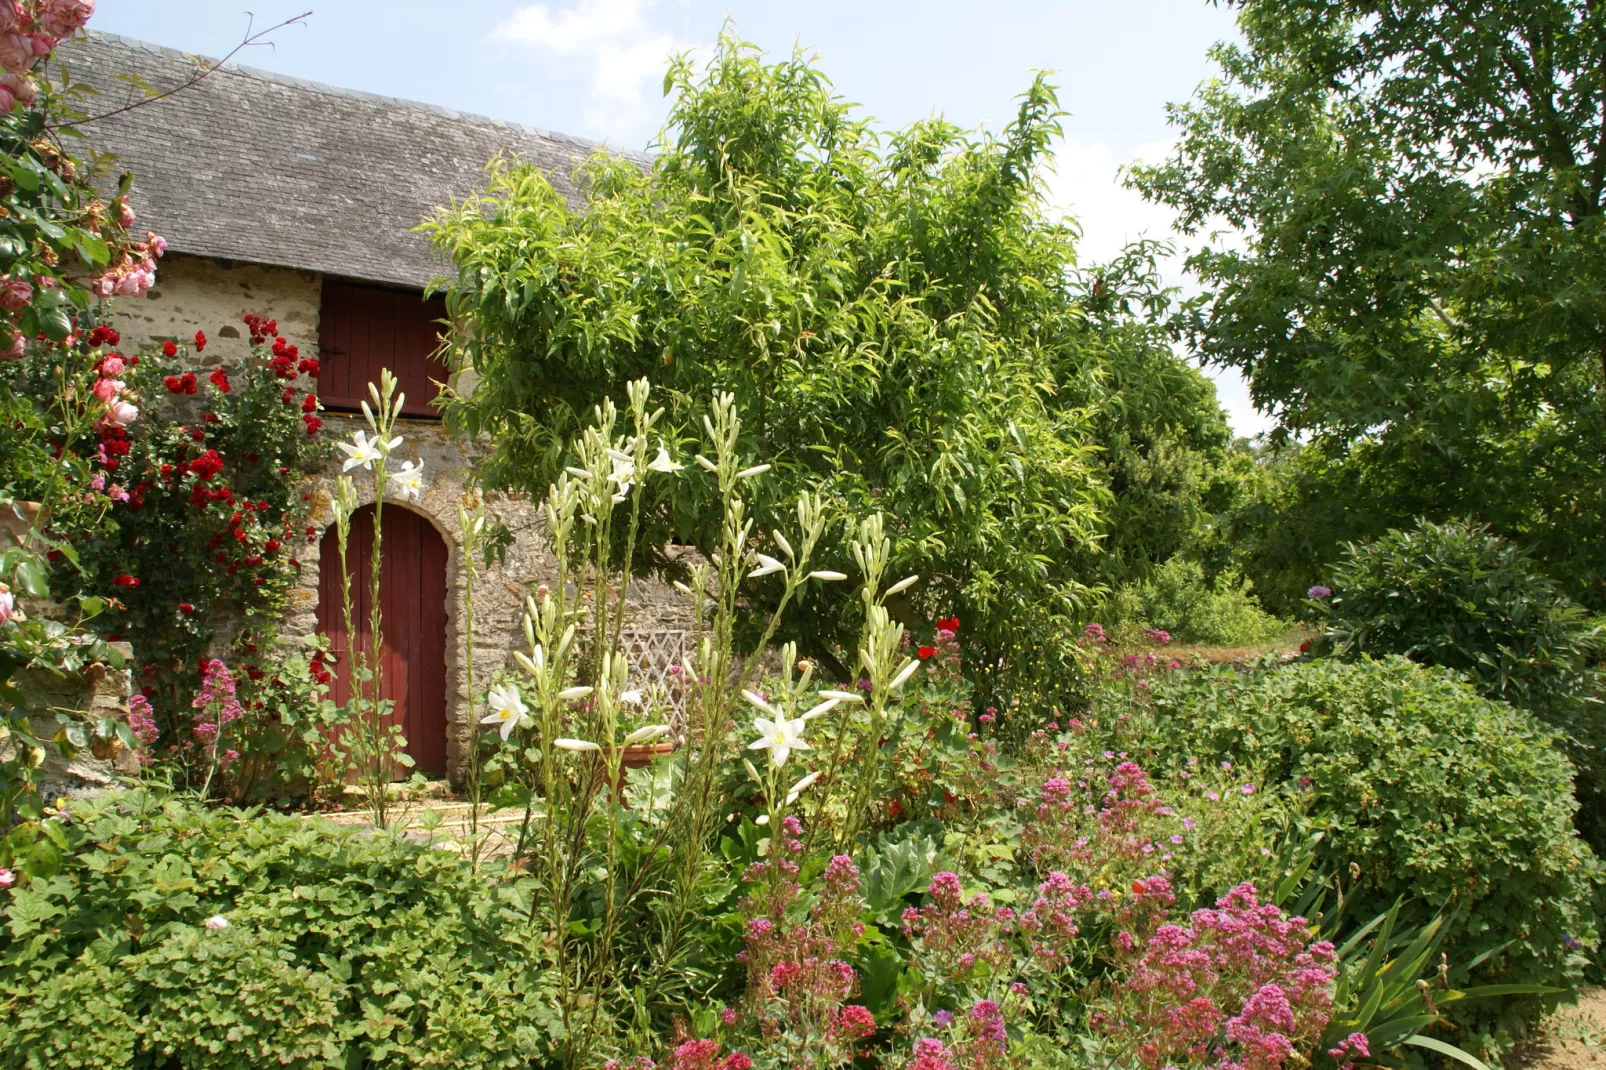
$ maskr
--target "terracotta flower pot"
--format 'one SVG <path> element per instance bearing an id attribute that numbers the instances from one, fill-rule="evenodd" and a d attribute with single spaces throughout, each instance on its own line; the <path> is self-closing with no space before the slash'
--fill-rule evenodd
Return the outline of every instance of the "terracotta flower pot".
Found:
<path id="1" fill-rule="evenodd" d="M 621 794 L 623 777 L 615 781 L 611 776 L 616 755 L 619 755 L 620 771 L 644 768 L 658 759 L 674 752 L 677 745 L 671 741 L 656 743 L 604 748 L 596 757 L 593 776 L 593 790 L 599 789 L 605 781 L 609 781 L 611 793 L 617 797 Z"/>

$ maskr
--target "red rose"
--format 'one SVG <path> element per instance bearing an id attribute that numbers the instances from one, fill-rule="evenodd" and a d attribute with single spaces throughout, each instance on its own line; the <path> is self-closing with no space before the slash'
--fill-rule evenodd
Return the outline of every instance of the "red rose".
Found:
<path id="1" fill-rule="evenodd" d="M 140 585 L 140 580 L 126 573 L 122 573 L 114 577 L 112 581 L 113 585 L 118 587 L 135 588 Z"/>
<path id="2" fill-rule="evenodd" d="M 184 393 L 188 395 L 195 395 L 197 391 L 197 376 L 192 372 L 186 372 L 181 378 Z"/>
<path id="3" fill-rule="evenodd" d="M 316 379 L 320 372 L 320 364 L 316 359 L 310 358 L 304 358 L 299 361 L 299 370 L 304 374 Z"/>
<path id="4" fill-rule="evenodd" d="M 182 380 L 176 376 L 168 376 L 164 378 L 164 385 L 169 392 L 176 395 L 184 393 L 185 388 Z"/>
<path id="5" fill-rule="evenodd" d="M 323 421 L 315 415 L 305 415 L 303 418 L 306 428 L 306 432 L 310 435 L 315 434 L 320 430 L 323 425 Z"/>
<path id="6" fill-rule="evenodd" d="M 270 553 L 276 552 L 282 547 L 280 541 L 276 539 L 268 539 L 265 545 L 265 549 Z"/>
<path id="7" fill-rule="evenodd" d="M 209 377 L 209 382 L 222 393 L 229 393 L 231 389 L 226 370 L 220 367 L 214 370 Z"/>
<path id="8" fill-rule="evenodd" d="M 193 473 L 202 481 L 209 481 L 219 473 L 224 466 L 224 462 L 220 454 L 214 449 L 208 449 L 199 457 L 189 463 L 188 470 Z"/>
<path id="9" fill-rule="evenodd" d="M 180 603 L 177 608 L 181 614 L 187 617 L 193 614 L 194 610 L 194 606 L 189 603 Z"/>
<path id="10" fill-rule="evenodd" d="M 168 340 L 163 343 L 162 348 L 162 352 L 165 357 L 171 358 L 176 357 L 178 351 L 175 342 Z"/>
<path id="11" fill-rule="evenodd" d="M 929 646 L 922 646 L 918 648 L 917 655 L 922 662 L 932 657 L 937 653 L 935 647 Z"/>
<path id="12" fill-rule="evenodd" d="M 939 619 L 936 623 L 936 627 L 940 630 L 944 630 L 952 632 L 958 632 L 960 625 L 960 619 L 957 617 Z"/>
<path id="13" fill-rule="evenodd" d="M 197 331 L 194 337 L 194 347 L 197 352 L 203 351 L 209 343 L 203 331 Z"/>
<path id="14" fill-rule="evenodd" d="M 302 404 L 302 411 L 305 413 L 316 413 L 318 402 L 316 395 L 312 393 L 307 393 Z"/>

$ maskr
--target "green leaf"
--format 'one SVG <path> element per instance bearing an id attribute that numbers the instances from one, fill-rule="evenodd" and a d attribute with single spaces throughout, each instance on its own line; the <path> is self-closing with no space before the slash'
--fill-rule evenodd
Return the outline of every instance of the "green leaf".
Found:
<path id="1" fill-rule="evenodd" d="M 1405 1038 L 1404 1043 L 1410 1044 L 1430 1050 L 1461 1062 L 1475 1070 L 1492 1070 L 1487 1064 L 1457 1046 L 1427 1036 L 1416 1035 Z"/>

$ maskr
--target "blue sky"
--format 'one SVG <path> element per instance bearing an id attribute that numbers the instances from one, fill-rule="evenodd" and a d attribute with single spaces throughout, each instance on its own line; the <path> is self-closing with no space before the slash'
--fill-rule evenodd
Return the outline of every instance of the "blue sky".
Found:
<path id="1" fill-rule="evenodd" d="M 489 115 L 634 148 L 646 147 L 666 111 L 660 88 L 666 55 L 708 47 L 728 17 L 743 37 L 774 53 L 800 45 L 816 53 L 841 94 L 890 127 L 937 112 L 962 125 L 1001 128 L 1013 114 L 1015 98 L 1038 68 L 1052 70 L 1068 117 L 1052 189 L 1055 204 L 1078 218 L 1084 230 L 1083 257 L 1100 260 L 1139 235 L 1169 237 L 1169 214 L 1117 186 L 1117 170 L 1125 162 L 1163 157 L 1170 137 L 1163 106 L 1186 98 L 1212 71 L 1205 52 L 1213 42 L 1234 36 L 1231 12 L 1202 0 L 1097 0 L 889 3 L 872 0 L 815 0 L 807 3 L 682 0 L 456 0 L 100 0 L 92 26 L 212 57 L 225 53 L 245 35 L 252 11 L 259 28 L 311 9 L 310 19 L 272 34 L 273 46 L 248 49 L 237 61 L 290 75 Z M 1213 376 L 1237 432 L 1250 435 L 1266 427 L 1236 376 Z"/>

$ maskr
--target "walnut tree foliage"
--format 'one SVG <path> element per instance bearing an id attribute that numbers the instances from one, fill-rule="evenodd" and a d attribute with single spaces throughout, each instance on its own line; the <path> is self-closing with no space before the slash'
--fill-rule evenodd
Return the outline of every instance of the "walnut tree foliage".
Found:
<path id="1" fill-rule="evenodd" d="M 852 570 L 843 538 L 853 518 L 884 511 L 899 573 L 925 577 L 905 616 L 960 614 L 974 667 L 1031 664 L 1041 680 L 1072 664 L 1069 637 L 1091 594 L 1174 551 L 1194 523 L 1195 504 L 1228 437 L 1210 385 L 1169 351 L 1158 325 L 1166 306 L 1150 248 L 1138 247 L 1104 269 L 1077 268 L 1074 227 L 1046 214 L 1038 180 L 1060 128 L 1054 90 L 1039 76 L 1001 136 L 966 132 L 936 117 L 884 135 L 833 93 L 825 77 L 800 53 L 774 64 L 727 36 L 704 72 L 677 61 L 664 79 L 674 105 L 650 167 L 599 153 L 578 171 L 584 206 L 575 210 L 534 166 L 495 161 L 485 194 L 442 210 L 426 228 L 457 270 L 448 305 L 460 328 L 453 361 L 475 384 L 445 404 L 450 425 L 495 442 L 482 470 L 487 485 L 541 494 L 565 462 L 564 447 L 600 400 L 643 375 L 668 402 L 669 449 L 683 461 L 702 448 L 702 416 L 716 390 L 737 395 L 750 457 L 775 466 L 750 492 L 761 532 L 785 521 L 798 490 L 817 485 L 841 517 L 822 567 Z M 653 507 L 657 535 L 716 546 L 711 482 L 692 466 Z M 811 653 L 827 656 L 855 608 L 815 593 L 790 624 Z M 1137 508 L 1143 515 L 1117 530 L 1111 522 Z"/>
<path id="2" fill-rule="evenodd" d="M 1262 519 L 1273 525 L 1258 536 L 1276 561 L 1261 562 L 1256 586 L 1301 591 L 1347 539 L 1373 537 L 1415 519 L 1469 516 L 1523 546 L 1577 597 L 1598 607 L 1606 597 L 1606 222 L 1606 7 L 1593 0 L 1391 0 L 1234 0 L 1244 43 L 1214 50 L 1223 75 L 1171 112 L 1181 140 L 1171 160 L 1134 176 L 1145 195 L 1178 208 L 1182 224 L 1201 233 L 1225 223 L 1246 237 L 1208 240 L 1189 263 L 1206 290 L 1183 321 L 1204 359 L 1243 370 L 1257 401 L 1307 440 Z"/>

